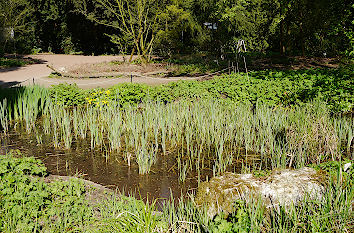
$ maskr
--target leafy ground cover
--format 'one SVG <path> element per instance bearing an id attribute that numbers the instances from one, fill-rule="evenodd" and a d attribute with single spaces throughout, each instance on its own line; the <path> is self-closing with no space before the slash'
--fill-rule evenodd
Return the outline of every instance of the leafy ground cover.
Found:
<path id="1" fill-rule="evenodd" d="M 206 81 L 181 81 L 160 86 L 154 87 L 138 84 L 121 84 L 108 89 L 82 90 L 75 86 L 62 84 L 50 88 L 51 96 L 60 103 L 69 106 L 79 106 L 85 104 L 93 104 L 100 105 L 118 101 L 121 105 L 138 103 L 148 100 L 157 100 L 165 102 L 171 102 L 183 99 L 221 99 L 228 101 L 239 103 L 248 103 L 252 104 L 261 103 L 273 107 L 280 106 L 299 105 L 316 100 L 322 101 L 327 103 L 332 112 L 350 112 L 353 108 L 354 96 L 353 98 L 354 88 L 353 67 L 349 67 L 338 69 L 324 69 L 289 71 L 263 71 L 253 72 L 248 75 L 244 74 L 236 74 L 226 75 Z"/>
<path id="2" fill-rule="evenodd" d="M 306 200 L 298 206 L 294 206 L 289 209 L 268 210 L 259 204 L 246 204 L 242 202 L 234 203 L 237 207 L 235 212 L 228 216 L 219 215 L 212 219 L 207 218 L 202 208 L 195 206 L 193 200 L 180 200 L 176 206 L 168 202 L 157 211 L 157 206 L 153 203 L 139 201 L 127 196 L 122 195 L 118 196 L 109 194 L 104 198 L 93 203 L 88 200 L 86 195 L 90 191 L 79 179 L 72 179 L 65 181 L 44 182 L 43 177 L 47 175 L 46 169 L 40 161 L 30 157 L 23 157 L 16 152 L 0 156 L 0 231 L 5 232 L 139 232 L 214 232 L 218 233 L 239 232 L 351 232 L 352 228 L 353 214 L 351 206 L 354 190 L 350 179 L 353 175 L 353 169 L 346 172 L 340 170 L 343 163 L 334 163 L 322 165 L 336 175 L 344 174 L 344 179 L 331 180 L 328 186 L 328 190 L 323 200 L 316 202 Z"/>
<path id="3" fill-rule="evenodd" d="M 152 232 L 159 229 L 159 224 L 161 217 L 152 214 L 156 207 L 147 205 L 140 201 L 125 196 L 117 197 L 110 197 L 107 193 L 107 200 L 94 204 L 89 201 L 86 196 L 89 191 L 80 180 L 74 179 L 67 181 L 56 181 L 48 183 L 44 182 L 42 178 L 47 175 L 46 169 L 42 163 L 32 157 L 23 157 L 17 153 L 6 155 L 1 155 L 0 160 L 0 232 L 118 232 Z"/>

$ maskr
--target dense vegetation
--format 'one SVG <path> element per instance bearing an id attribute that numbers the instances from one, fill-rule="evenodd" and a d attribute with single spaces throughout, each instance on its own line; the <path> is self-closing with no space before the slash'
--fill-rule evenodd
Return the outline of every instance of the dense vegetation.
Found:
<path id="1" fill-rule="evenodd" d="M 12 58 L 0 58 L 0 68 L 6 68 L 19 67 L 24 66 L 29 64 L 33 64 L 37 62 L 36 60 L 30 59 Z"/>
<path id="2" fill-rule="evenodd" d="M 353 13 L 354 7 L 351 1 L 345 0 L 332 1 L 328 0 L 293 0 L 289 1 L 279 0 L 274 1 L 260 0 L 225 1 L 221 0 L 203 0 L 173 1 L 141 0 L 137 1 L 125 0 L 112 1 L 108 0 L 0 0 L 0 23 L 3 44 L 0 48 L 2 52 L 40 52 L 100 54 L 107 53 L 139 53 L 143 55 L 149 54 L 150 50 L 155 54 L 167 56 L 177 53 L 186 53 L 206 51 L 216 55 L 236 54 L 238 40 L 244 40 L 249 51 L 256 52 L 277 52 L 282 54 L 299 55 L 331 56 L 340 54 L 353 55 Z M 14 39 L 10 38 L 12 29 L 14 33 Z M 122 26 L 119 22 L 125 22 Z"/>
<path id="3" fill-rule="evenodd" d="M 353 120 L 344 113 L 351 113 L 353 108 L 352 71 L 350 67 L 333 70 L 324 69 L 301 71 L 262 71 L 245 74 L 234 74 L 205 81 L 183 81 L 155 87 L 133 84 L 125 84 L 106 89 L 83 90 L 73 85 L 58 85 L 48 89 L 36 86 L 2 89 L 0 93 L 0 124 L 2 138 L 16 131 L 31 134 L 38 145 L 45 143 L 63 150 L 75 150 L 76 145 L 82 142 L 93 150 L 101 151 L 106 156 L 123 158 L 128 163 L 138 163 L 140 175 L 147 174 L 155 166 L 157 159 L 167 157 L 174 159 L 180 182 L 184 183 L 189 174 L 198 174 L 198 183 L 202 178 L 203 169 L 211 170 L 214 175 L 222 174 L 232 164 L 242 161 L 243 172 L 252 172 L 258 175 L 268 172 L 263 169 L 310 166 L 328 171 L 330 179 L 324 200 L 317 202 L 306 200 L 299 205 L 277 210 L 266 209 L 260 204 L 238 202 L 236 212 L 228 216 L 220 215 L 211 220 L 191 199 L 183 199 L 175 206 L 172 200 L 159 208 L 153 203 L 138 201 L 133 198 L 108 194 L 94 203 L 89 197 L 92 190 L 78 180 L 45 182 L 46 170 L 41 162 L 32 158 L 23 158 L 21 154 L 2 155 L 0 161 L 0 230 L 6 232 L 36 232 L 69 231 L 100 232 L 266 232 L 313 231 L 318 232 L 339 231 L 352 231 L 353 169 L 342 171 L 343 164 L 353 161 Z M 247 154 L 256 154 L 260 162 L 247 161 Z"/>
<path id="4" fill-rule="evenodd" d="M 353 108 L 353 67 L 346 67 L 332 70 L 328 69 L 304 70 L 296 71 L 263 71 L 253 72 L 249 74 L 237 74 L 227 75 L 206 81 L 182 81 L 155 87 L 137 84 L 123 84 L 112 87 L 106 90 L 101 89 L 89 90 L 83 90 L 73 85 L 60 84 L 51 88 L 50 92 L 52 97 L 59 103 L 68 106 L 79 106 L 87 104 L 104 105 L 109 103 L 118 101 L 121 105 L 137 103 L 148 100 L 157 100 L 165 102 L 171 102 L 183 99 L 222 99 L 229 102 L 252 104 L 265 104 L 271 107 L 301 105 L 316 100 L 326 102 L 333 113 L 344 112 L 350 112 Z"/>
<path id="5" fill-rule="evenodd" d="M 192 177 L 197 185 L 211 176 L 217 176 L 237 168 L 237 172 L 252 173 L 261 178 L 275 169 L 310 167 L 324 171 L 326 191 L 322 200 L 304 200 L 295 206 L 267 208 L 258 200 L 247 203 L 240 201 L 235 203 L 235 212 L 228 215 L 220 214 L 210 220 L 201 206 L 197 206 L 192 195 L 177 201 L 167 200 L 163 206 L 157 206 L 156 200 L 141 200 L 108 190 L 102 191 L 89 187 L 85 181 L 75 178 L 64 181 L 51 176 L 41 161 L 16 150 L 0 156 L 0 232 L 216 232 L 353 232 L 354 165 L 344 170 L 344 164 L 354 163 L 354 81 L 352 60 L 354 56 L 354 4 L 346 0 L 163 0 L 0 0 L 0 68 L 20 67 L 37 61 L 3 54 L 49 52 L 71 54 L 123 54 L 125 61 L 144 66 L 148 63 L 160 63 L 175 67 L 169 71 L 174 76 L 193 76 L 228 69 L 230 73 L 202 81 L 181 81 L 158 86 L 126 83 L 110 87 L 85 90 L 74 85 L 62 84 L 47 88 L 32 86 L 0 89 L 0 150 L 13 135 L 29 135 L 28 144 L 45 145 L 50 149 L 75 152 L 83 148 L 96 152 L 107 160 L 112 159 L 130 167 L 134 162 L 140 177 L 153 173 L 159 161 L 171 160 L 178 184 L 183 185 Z M 338 56 L 346 64 L 336 69 L 282 70 L 268 70 L 254 69 L 258 61 L 265 60 L 293 63 L 288 56 Z M 237 63 L 237 71 L 231 72 L 232 65 Z M 247 64 L 253 70 L 248 73 Z"/>

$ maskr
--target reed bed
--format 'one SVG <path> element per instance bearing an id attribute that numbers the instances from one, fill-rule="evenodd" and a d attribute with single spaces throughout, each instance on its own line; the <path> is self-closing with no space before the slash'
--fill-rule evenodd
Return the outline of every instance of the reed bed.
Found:
<path id="1" fill-rule="evenodd" d="M 289 109 L 282 108 L 272 109 L 264 105 L 251 106 L 243 104 L 227 103 L 215 100 L 183 101 L 166 104 L 152 101 L 144 103 L 138 106 L 128 105 L 124 107 L 112 104 L 98 107 L 89 106 L 68 108 L 54 103 L 48 98 L 45 90 L 38 87 L 33 87 L 13 98 L 10 105 L 6 105 L 6 100 L 0 106 L 0 120 L 2 128 L 8 131 L 11 120 L 13 126 L 23 126 L 28 133 L 35 133 L 39 144 L 43 142 L 42 135 L 51 136 L 53 146 L 62 148 L 69 149 L 82 140 L 88 140 L 92 150 L 100 150 L 113 153 L 104 153 L 106 157 L 112 154 L 119 154 L 127 161 L 128 165 L 135 161 L 139 166 L 139 173 L 144 174 L 148 173 L 157 160 L 166 156 L 174 156 L 180 173 L 180 180 L 184 181 L 189 170 L 199 172 L 206 168 L 212 168 L 214 176 L 224 172 L 236 161 L 242 161 L 248 164 L 257 162 L 258 166 L 271 168 L 286 167 L 300 167 L 310 163 L 318 163 L 329 160 L 340 160 L 343 154 L 353 160 L 353 118 L 332 117 L 324 104 L 316 103 L 300 107 L 296 106 Z"/>

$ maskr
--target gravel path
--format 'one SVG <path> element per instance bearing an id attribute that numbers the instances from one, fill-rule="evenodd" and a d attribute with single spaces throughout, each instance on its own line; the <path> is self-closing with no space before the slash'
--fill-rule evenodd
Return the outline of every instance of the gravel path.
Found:
<path id="1" fill-rule="evenodd" d="M 86 89 L 101 87 L 108 87 L 120 83 L 132 82 L 130 77 L 122 78 L 86 78 L 82 79 L 60 78 L 48 78 L 52 71 L 47 65 L 51 65 L 57 69 L 64 67 L 66 68 L 77 65 L 86 64 L 90 64 L 114 61 L 123 61 L 123 56 L 93 56 L 71 55 L 62 55 L 42 54 L 40 55 L 31 55 L 27 57 L 40 60 L 40 64 L 36 64 L 20 67 L 5 69 L 0 70 L 0 87 L 9 87 L 17 85 L 27 85 L 38 84 L 42 86 L 47 87 L 61 83 L 75 83 L 80 87 Z M 133 83 L 143 83 L 151 85 L 157 85 L 179 80 L 193 79 L 184 77 L 176 78 L 157 78 L 141 77 L 133 76 Z"/>

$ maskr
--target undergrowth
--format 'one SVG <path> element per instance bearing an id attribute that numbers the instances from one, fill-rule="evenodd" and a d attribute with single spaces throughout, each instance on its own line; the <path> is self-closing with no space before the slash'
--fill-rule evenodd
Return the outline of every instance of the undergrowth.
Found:
<path id="1" fill-rule="evenodd" d="M 353 73 L 350 68 L 333 70 L 325 69 L 294 71 L 265 71 L 251 72 L 248 77 L 246 74 L 231 74 L 205 81 L 180 81 L 154 87 L 141 84 L 120 84 L 113 87 L 109 88 L 110 94 L 105 96 L 105 89 L 89 90 L 85 91 L 74 85 L 62 84 L 52 87 L 50 91 L 51 96 L 56 99 L 62 104 L 69 106 L 77 106 L 86 104 L 91 100 L 103 99 L 110 102 L 118 102 L 123 105 L 126 104 L 139 103 L 150 99 L 165 102 L 171 102 L 183 99 L 219 99 L 239 103 L 249 103 L 251 104 L 262 103 L 272 107 L 281 106 L 301 105 L 316 100 L 327 103 L 332 112 L 352 112 L 354 99 L 353 94 L 354 92 Z M 94 97 L 91 93 L 97 93 Z"/>

